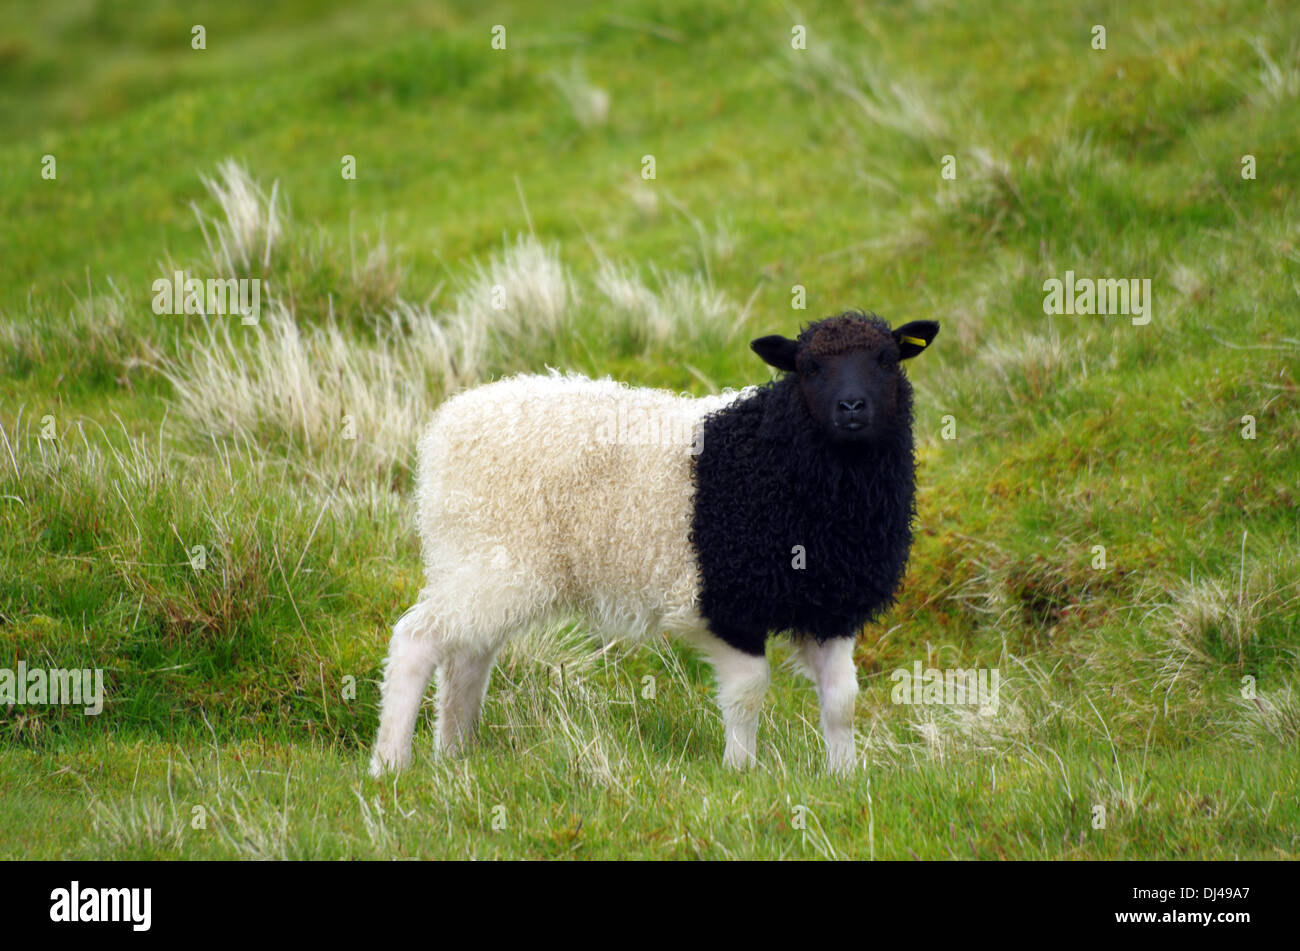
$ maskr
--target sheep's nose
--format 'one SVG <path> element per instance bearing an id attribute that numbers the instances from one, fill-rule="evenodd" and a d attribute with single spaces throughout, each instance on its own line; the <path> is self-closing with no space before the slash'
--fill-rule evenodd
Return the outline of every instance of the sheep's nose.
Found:
<path id="1" fill-rule="evenodd" d="M 861 412 L 864 408 L 865 402 L 862 398 L 855 400 L 842 400 L 838 402 L 838 407 L 841 411 L 849 413 Z"/>

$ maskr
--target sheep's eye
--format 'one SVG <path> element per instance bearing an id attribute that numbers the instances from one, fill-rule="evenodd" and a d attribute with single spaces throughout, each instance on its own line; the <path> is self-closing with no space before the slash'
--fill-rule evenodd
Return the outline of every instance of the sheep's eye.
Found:
<path id="1" fill-rule="evenodd" d="M 820 374 L 821 369 L 819 365 L 810 361 L 806 367 L 806 376 L 816 376 Z"/>

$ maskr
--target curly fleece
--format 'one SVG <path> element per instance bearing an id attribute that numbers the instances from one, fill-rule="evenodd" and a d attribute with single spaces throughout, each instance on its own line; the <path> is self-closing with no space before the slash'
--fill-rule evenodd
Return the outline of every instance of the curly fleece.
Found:
<path id="1" fill-rule="evenodd" d="M 856 350 L 864 350 L 884 346 L 895 346 L 890 328 L 883 320 L 874 315 L 857 312 L 849 312 L 840 316 L 823 319 L 805 327 L 797 339 L 801 356 L 828 357 Z"/>
<path id="2" fill-rule="evenodd" d="M 915 512 L 915 469 L 912 433 L 912 388 L 900 374 L 897 411 L 879 442 L 842 446 L 829 441 L 809 413 L 794 375 L 787 375 L 710 415 L 704 422 L 702 449 L 695 466 L 696 489 L 691 534 L 701 573 L 701 611 L 713 633 L 741 651 L 761 655 L 769 632 L 789 630 L 821 640 L 851 636 L 892 604 L 904 572 L 912 539 L 911 525 Z M 799 337 L 801 360 L 807 352 L 825 356 L 876 343 L 889 335 L 888 325 L 873 316 L 851 315 L 811 324 Z"/>
<path id="3" fill-rule="evenodd" d="M 603 631 L 642 640 L 664 629 L 687 635 L 706 628 L 698 610 L 700 582 L 698 564 L 689 542 L 694 490 L 690 471 L 702 418 L 745 394 L 731 392 L 699 399 L 577 375 L 519 375 L 464 392 L 440 406 L 420 443 L 416 501 L 428 583 L 420 598 L 420 628 L 436 632 L 444 655 L 496 646 L 533 621 L 567 611 L 583 612 Z"/>

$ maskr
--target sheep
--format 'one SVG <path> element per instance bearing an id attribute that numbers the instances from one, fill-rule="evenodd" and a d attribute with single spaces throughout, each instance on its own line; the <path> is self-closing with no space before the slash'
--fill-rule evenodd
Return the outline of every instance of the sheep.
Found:
<path id="1" fill-rule="evenodd" d="M 663 631 L 702 651 L 715 668 L 724 732 L 723 764 L 740 769 L 756 765 L 758 719 L 770 677 L 765 648 L 769 635 L 790 633 L 794 665 L 817 686 L 828 770 L 852 770 L 857 759 L 852 722 L 858 683 L 853 659 L 854 635 L 893 603 L 906 566 L 916 505 L 911 386 L 899 366 L 932 343 L 939 324 L 918 320 L 892 330 L 878 316 L 851 311 L 810 324 L 794 340 L 777 335 L 754 339 L 750 348 L 783 374 L 764 385 L 700 399 L 574 375 L 520 375 L 467 390 L 440 405 L 420 442 L 416 492 L 426 580 L 418 600 L 395 624 L 385 665 L 380 724 L 371 762 L 373 775 L 409 765 L 414 725 L 427 685 L 436 672 L 436 748 L 447 755 L 462 751 L 474 735 L 495 656 L 511 636 L 549 617 L 577 612 L 599 632 L 641 642 Z"/>

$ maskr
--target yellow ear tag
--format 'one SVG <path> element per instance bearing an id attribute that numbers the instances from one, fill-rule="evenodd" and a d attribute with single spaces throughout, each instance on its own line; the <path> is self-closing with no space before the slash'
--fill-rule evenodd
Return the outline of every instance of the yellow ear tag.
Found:
<path id="1" fill-rule="evenodd" d="M 900 339 L 904 342 L 912 344 L 923 348 L 928 345 L 926 340 L 904 335 Z"/>

